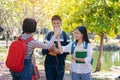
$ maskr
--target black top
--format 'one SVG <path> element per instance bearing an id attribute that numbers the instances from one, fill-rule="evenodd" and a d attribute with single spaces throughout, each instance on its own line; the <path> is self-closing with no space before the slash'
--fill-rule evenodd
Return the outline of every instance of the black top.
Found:
<path id="1" fill-rule="evenodd" d="M 47 54 L 49 53 L 48 49 L 43 49 L 42 51 L 43 55 L 46 55 L 45 62 L 45 64 L 50 65 L 65 65 L 65 61 L 67 54 L 70 54 L 68 53 L 58 54 L 55 56 L 51 56 L 53 55 Z M 61 45 L 63 46 L 67 45 L 69 43 L 70 39 L 68 34 L 66 34 L 63 30 L 61 34 L 60 33 Z M 52 32 L 49 32 L 46 36 L 45 38 L 48 42 L 50 40 L 54 33 L 55 32 L 50 31 Z M 55 43 L 56 47 L 58 47 L 57 41 L 53 42 Z"/>

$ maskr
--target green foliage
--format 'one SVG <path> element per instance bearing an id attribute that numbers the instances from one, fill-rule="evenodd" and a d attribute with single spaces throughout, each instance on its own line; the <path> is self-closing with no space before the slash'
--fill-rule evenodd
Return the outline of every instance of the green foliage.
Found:
<path id="1" fill-rule="evenodd" d="M 69 32 L 70 31 L 74 30 L 75 28 L 76 27 L 80 25 L 84 25 L 89 29 L 87 30 L 91 33 L 93 32 L 99 35 L 104 34 L 109 35 L 107 36 L 113 37 L 119 32 L 118 25 L 119 27 L 120 13 L 120 1 L 118 0 L 96 0 L 98 1 L 94 0 L 80 0 L 82 1 L 74 0 L 70 0 L 72 1 L 67 0 L 63 1 L 63 0 L 58 1 L 54 0 L 52 1 L 48 1 L 47 4 L 48 5 L 47 8 L 50 4 L 50 6 L 49 10 L 51 10 L 51 14 L 53 15 L 56 14 L 60 14 L 58 15 L 62 16 L 63 22 L 63 29 Z"/>
<path id="2" fill-rule="evenodd" d="M 85 25 L 87 28 L 89 33 L 95 32 L 94 33 L 99 35 L 104 34 L 108 35 L 109 37 L 113 37 L 117 34 L 116 33 L 120 32 L 119 19 L 120 21 L 120 0 L 79 0 L 70 0 L 72 1 L 66 0 L 50 0 L 46 1 L 38 0 L 14 0 L 10 1 L 8 0 L 4 0 L 0 2 L 3 11 L 1 15 L 2 16 L 4 16 L 0 19 L 2 19 L 4 23 L 2 24 L 12 27 L 14 26 L 21 27 L 23 19 L 26 17 L 31 17 L 36 19 L 38 23 L 38 26 L 42 28 L 47 26 L 48 27 L 50 26 L 51 22 L 51 17 L 56 14 L 60 15 L 62 18 L 62 23 L 63 23 L 62 27 L 65 31 L 69 32 L 74 30 L 77 26 L 81 25 Z"/>
<path id="3" fill-rule="evenodd" d="M 11 0 L 13 1 L 9 0 L 2 0 L 0 3 L 0 7 L 1 5 L 0 9 L 4 10 L 3 11 L 1 14 L 2 17 L 1 18 L 3 21 L 2 26 L 7 29 L 10 29 L 11 31 L 16 33 L 17 35 L 20 29 L 21 31 L 19 32 L 22 32 L 21 28 L 22 24 L 22 21 L 25 19 L 23 18 L 27 18 L 27 17 L 36 19 L 38 28 L 37 30 L 40 30 L 40 28 L 47 27 L 48 27 L 48 21 L 47 23 L 48 17 L 47 13 L 46 15 L 45 13 L 44 6 L 43 8 L 44 4 L 45 6 L 44 1 L 34 0 Z"/>

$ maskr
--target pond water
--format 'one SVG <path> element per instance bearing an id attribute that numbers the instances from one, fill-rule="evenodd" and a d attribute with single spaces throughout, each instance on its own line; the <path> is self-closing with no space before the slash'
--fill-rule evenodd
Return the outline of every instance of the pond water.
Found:
<path id="1" fill-rule="evenodd" d="M 101 70 L 108 70 L 111 68 L 109 67 L 116 66 L 120 66 L 120 51 L 103 51 L 102 60 L 101 58 L 102 65 L 101 66 Z M 99 51 L 93 51 L 93 55 L 92 53 L 93 57 L 93 61 L 94 59 L 93 66 L 93 70 L 95 70 L 97 63 Z M 69 56 L 67 56 L 67 60 L 71 61 L 71 57 Z"/>
<path id="2" fill-rule="evenodd" d="M 111 66 L 120 66 L 120 51 L 104 51 L 102 57 L 101 61 L 102 61 L 101 69 L 104 70 L 109 70 Z M 99 52 L 98 51 L 94 51 L 93 54 L 94 63 L 93 64 L 93 69 L 95 69 L 97 63 L 98 57 Z"/>

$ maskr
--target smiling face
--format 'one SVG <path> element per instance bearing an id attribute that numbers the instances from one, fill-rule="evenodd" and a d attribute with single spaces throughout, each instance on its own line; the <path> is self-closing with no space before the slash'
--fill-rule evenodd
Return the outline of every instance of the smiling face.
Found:
<path id="1" fill-rule="evenodd" d="M 60 29 L 62 24 L 60 20 L 53 20 L 52 23 L 53 28 L 59 27 Z"/>
<path id="2" fill-rule="evenodd" d="M 75 39 L 78 40 L 83 40 L 83 35 L 77 28 L 75 31 Z"/>

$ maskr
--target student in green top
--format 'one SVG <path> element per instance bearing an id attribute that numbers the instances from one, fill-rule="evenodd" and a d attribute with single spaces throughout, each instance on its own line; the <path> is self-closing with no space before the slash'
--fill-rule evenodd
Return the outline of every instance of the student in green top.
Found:
<path id="1" fill-rule="evenodd" d="M 87 31 L 85 26 L 78 26 L 75 30 L 75 37 L 76 41 L 74 42 L 69 43 L 67 46 L 62 46 L 61 48 L 60 39 L 58 35 L 58 41 L 59 51 L 61 51 L 61 53 L 64 52 L 69 52 L 73 55 L 70 56 L 72 56 L 71 69 L 72 74 L 71 77 L 72 75 L 72 80 L 91 80 L 91 66 L 92 52 L 92 47 L 88 38 L 88 36 Z M 85 49 L 84 47 L 87 43 L 86 53 L 87 51 L 87 56 L 83 58 L 78 58 L 75 56 L 76 48 L 78 49 L 79 48 L 80 50 Z M 71 48 L 73 43 L 75 43 L 74 47 L 75 47 L 74 51 L 75 52 L 71 53 L 72 48 Z M 77 63 L 76 61 L 83 62 L 81 63 Z"/>

